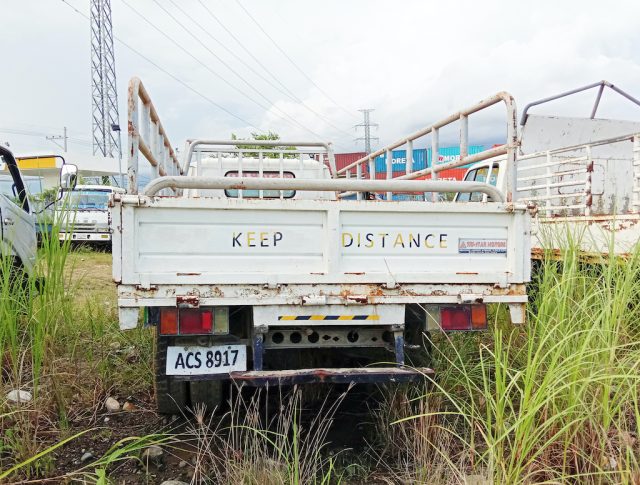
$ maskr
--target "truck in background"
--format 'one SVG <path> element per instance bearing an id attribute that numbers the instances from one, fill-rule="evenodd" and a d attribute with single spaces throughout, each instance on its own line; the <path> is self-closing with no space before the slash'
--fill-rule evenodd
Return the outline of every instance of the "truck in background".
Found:
<path id="1" fill-rule="evenodd" d="M 59 240 L 70 240 L 74 243 L 80 243 L 107 246 L 111 245 L 112 235 L 108 207 L 109 201 L 113 193 L 125 193 L 124 189 L 118 187 L 99 185 L 77 185 L 73 190 L 67 191 L 62 203 L 57 207 L 56 217 L 65 222 L 60 225 Z"/>
<path id="2" fill-rule="evenodd" d="M 199 140 L 188 140 L 182 163 L 178 160 L 149 96 L 139 79 L 132 79 L 129 86 L 128 193 L 113 193 L 113 276 L 117 285 L 120 326 L 124 330 L 138 327 L 140 310 L 144 308 L 145 324 L 155 329 L 155 382 L 158 411 L 170 414 L 196 404 L 219 405 L 226 382 L 256 386 L 303 383 L 402 382 L 433 374 L 424 355 L 423 334 L 429 331 L 478 331 L 487 328 L 487 305 L 501 303 L 508 306 L 513 324 L 523 324 L 530 270 L 530 221 L 527 207 L 512 201 L 516 175 L 516 108 L 512 96 L 502 92 L 386 147 L 382 153 L 404 146 L 410 154 L 414 141 L 432 135 L 436 155 L 440 127 L 461 123 L 459 166 L 505 154 L 508 160 L 506 171 L 513 175 L 504 191 L 485 183 L 417 179 L 423 172 L 386 180 L 363 178 L 361 165 L 371 163 L 379 152 L 337 171 L 330 143 L 241 141 Z M 472 114 L 499 103 L 506 108 L 506 144 L 468 156 L 467 121 Z M 481 192 L 488 200 L 474 203 L 393 201 L 394 193 Z M 154 176 L 141 192 L 137 180 L 140 159 L 150 162 Z M 386 193 L 386 200 L 368 200 L 369 193 Z M 353 169 L 354 177 L 346 179 L 344 172 Z"/>
<path id="3" fill-rule="evenodd" d="M 526 106 L 521 119 L 516 199 L 534 208 L 532 247 L 535 258 L 541 257 L 545 250 L 559 251 L 571 244 L 576 244 L 585 255 L 628 254 L 640 239 L 640 122 L 595 118 L 603 90 L 608 87 L 639 107 L 639 101 L 606 80 L 531 103 Z M 534 115 L 528 112 L 529 108 L 593 88 L 599 89 L 590 117 L 582 118 Z M 499 188 L 505 186 L 506 159 L 502 156 L 474 164 L 465 175 L 465 181 L 487 182 Z M 484 200 L 485 196 L 479 193 L 465 194 L 456 194 L 456 201 L 461 202 Z"/>

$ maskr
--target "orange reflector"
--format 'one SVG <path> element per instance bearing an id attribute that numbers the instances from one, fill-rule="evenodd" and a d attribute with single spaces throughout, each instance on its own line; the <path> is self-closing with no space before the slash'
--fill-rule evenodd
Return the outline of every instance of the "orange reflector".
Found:
<path id="1" fill-rule="evenodd" d="M 161 308 L 160 313 L 160 333 L 164 335 L 178 335 L 178 308 Z"/>
<path id="2" fill-rule="evenodd" d="M 486 305 L 482 304 L 475 304 L 471 306 L 471 322 L 473 330 L 487 329 L 487 320 Z"/>

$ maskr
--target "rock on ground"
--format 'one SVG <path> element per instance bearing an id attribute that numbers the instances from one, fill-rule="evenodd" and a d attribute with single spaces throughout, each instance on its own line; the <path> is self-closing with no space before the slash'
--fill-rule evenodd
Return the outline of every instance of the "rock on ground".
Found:
<path id="1" fill-rule="evenodd" d="M 6 394 L 6 398 L 7 400 L 13 403 L 26 403 L 32 401 L 32 395 L 30 392 L 22 390 L 13 390 Z"/>
<path id="2" fill-rule="evenodd" d="M 118 401 L 112 397 L 108 397 L 105 402 L 105 406 L 108 412 L 113 413 L 120 411 L 120 405 Z"/>
<path id="3" fill-rule="evenodd" d="M 85 452 L 82 456 L 80 460 L 81 463 L 83 463 L 93 458 L 93 454 L 90 452 Z"/>
<path id="4" fill-rule="evenodd" d="M 161 447 L 156 445 L 152 445 L 144 450 L 142 454 L 142 461 L 146 464 L 150 462 L 156 463 L 156 464 L 161 462 L 163 458 L 163 451 Z"/>

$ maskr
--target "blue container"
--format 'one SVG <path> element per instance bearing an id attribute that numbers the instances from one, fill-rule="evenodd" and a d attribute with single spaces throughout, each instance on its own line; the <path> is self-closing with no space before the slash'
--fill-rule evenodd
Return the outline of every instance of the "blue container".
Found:
<path id="1" fill-rule="evenodd" d="M 425 149 L 413 149 L 413 171 L 416 171 L 431 167 L 431 148 Z M 438 164 L 447 163 L 460 159 L 460 149 L 458 145 L 454 147 L 441 147 L 438 151 Z M 406 172 L 406 150 L 394 150 L 392 153 L 392 171 L 395 175 Z M 386 161 L 386 155 L 381 155 L 375 159 L 375 169 L 377 173 L 386 173 L 387 168 Z M 486 149 L 481 145 L 473 145 L 468 147 L 468 154 L 470 155 L 478 153 Z M 469 165 L 462 167 L 460 168 L 465 168 Z"/>

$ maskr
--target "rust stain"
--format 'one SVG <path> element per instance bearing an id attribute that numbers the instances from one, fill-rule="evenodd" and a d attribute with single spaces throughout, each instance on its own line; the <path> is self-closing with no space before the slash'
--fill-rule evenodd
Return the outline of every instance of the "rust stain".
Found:
<path id="1" fill-rule="evenodd" d="M 364 295 L 353 295 L 348 297 L 348 300 L 353 302 L 366 304 L 367 302 L 368 304 L 368 297 Z"/>
<path id="2" fill-rule="evenodd" d="M 140 285 L 136 285 L 136 287 L 135 287 L 137 292 L 146 293 L 151 293 L 156 291 L 158 286 L 152 285 L 150 287 L 146 288 Z"/>
<path id="3" fill-rule="evenodd" d="M 199 303 L 200 299 L 199 296 L 189 295 L 178 295 L 176 298 L 176 302 L 180 307 L 180 305 L 192 307 L 199 307 Z"/>

